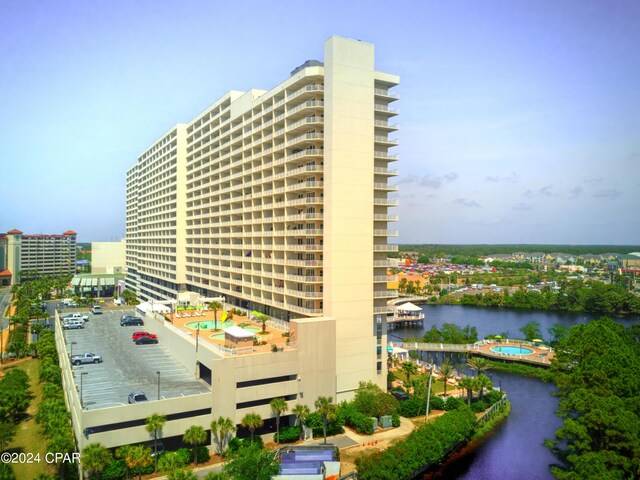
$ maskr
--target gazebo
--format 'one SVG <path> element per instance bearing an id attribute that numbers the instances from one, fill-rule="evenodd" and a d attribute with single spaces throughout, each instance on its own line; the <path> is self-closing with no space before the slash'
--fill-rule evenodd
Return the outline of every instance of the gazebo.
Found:
<path id="1" fill-rule="evenodd" d="M 422 309 L 418 306 L 410 302 L 401 305 L 396 308 L 398 317 L 420 317 L 422 313 Z"/>

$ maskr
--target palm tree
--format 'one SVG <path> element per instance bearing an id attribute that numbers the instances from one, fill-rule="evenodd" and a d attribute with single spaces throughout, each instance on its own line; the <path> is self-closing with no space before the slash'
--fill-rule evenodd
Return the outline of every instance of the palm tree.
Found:
<path id="1" fill-rule="evenodd" d="M 89 475 L 89 479 L 93 478 L 93 474 L 100 474 L 112 460 L 112 455 L 106 448 L 99 443 L 91 443 L 82 450 L 81 459 L 83 469 L 87 471 Z"/>
<path id="2" fill-rule="evenodd" d="M 323 421 L 323 428 L 324 444 L 328 443 L 326 440 L 327 432 L 327 420 L 334 418 L 337 410 L 337 406 L 333 402 L 332 397 L 325 397 L 321 396 L 317 398 L 314 405 L 317 411 L 322 415 Z"/>
<path id="3" fill-rule="evenodd" d="M 473 392 L 476 388 L 477 383 L 476 378 L 468 376 L 460 380 L 458 384 L 461 388 L 465 389 L 467 393 L 468 404 L 470 407 L 472 398 Z"/>
<path id="4" fill-rule="evenodd" d="M 491 379 L 487 376 L 483 374 L 476 376 L 476 378 L 478 383 L 479 397 L 480 401 L 482 401 L 484 389 L 486 388 L 488 389 L 493 388 L 493 384 Z"/>
<path id="5" fill-rule="evenodd" d="M 452 364 L 447 360 L 446 360 L 441 363 L 439 370 L 441 378 L 442 377 L 444 385 L 444 394 L 446 397 L 447 384 L 447 380 L 453 376 L 454 372 L 454 368 Z"/>
<path id="6" fill-rule="evenodd" d="M 414 375 L 418 373 L 418 369 L 417 365 L 413 362 L 409 361 L 405 361 L 402 366 L 402 370 L 404 371 L 407 376 L 407 384 L 410 384 L 411 380 L 411 375 Z"/>
<path id="7" fill-rule="evenodd" d="M 222 456 L 224 456 L 225 446 L 228 436 L 236 430 L 236 427 L 233 422 L 230 418 L 219 417 L 218 420 L 211 421 L 211 428 L 212 436 L 216 437 L 216 441 L 218 444 L 218 453 Z"/>
<path id="8" fill-rule="evenodd" d="M 151 456 L 151 450 L 147 447 L 143 445 L 133 445 L 127 450 L 124 458 L 127 466 L 137 472 L 139 480 L 142 480 L 142 469 L 149 465 L 152 461 Z"/>
<path id="9" fill-rule="evenodd" d="M 275 414 L 276 418 L 277 434 L 276 432 L 277 440 L 277 444 L 279 445 L 280 436 L 279 434 L 280 416 L 288 410 L 288 406 L 286 402 L 283 397 L 279 397 L 271 400 L 270 405 L 272 412 Z"/>
<path id="10" fill-rule="evenodd" d="M 162 455 L 158 463 L 159 470 L 163 473 L 170 477 L 176 472 L 182 468 L 182 463 L 176 451 L 170 451 Z"/>
<path id="11" fill-rule="evenodd" d="M 467 360 L 467 365 L 473 369 L 477 371 L 476 375 L 480 375 L 480 372 L 488 370 L 491 367 L 487 359 L 480 357 L 472 357 Z"/>
<path id="12" fill-rule="evenodd" d="M 157 471 L 157 462 L 158 432 L 162 429 L 165 424 L 167 420 L 166 416 L 159 414 L 154 413 L 145 420 L 146 424 L 146 431 L 154 435 L 154 471 Z"/>
<path id="13" fill-rule="evenodd" d="M 129 479 L 129 466 L 126 460 L 132 447 L 132 445 L 124 445 L 122 446 L 117 448 L 115 452 L 115 456 L 116 458 L 125 460 L 125 467 L 126 469 L 125 478 Z"/>
<path id="14" fill-rule="evenodd" d="M 243 418 L 241 422 L 242 426 L 249 429 L 251 438 L 251 443 L 253 443 L 254 433 L 255 429 L 261 427 L 264 423 L 262 419 L 259 414 L 253 413 L 247 413 Z"/>
<path id="15" fill-rule="evenodd" d="M 214 330 L 218 330 L 217 325 L 217 311 L 222 308 L 222 306 L 220 302 L 214 301 L 209 304 L 209 308 L 213 310 L 214 312 Z"/>
<path id="16" fill-rule="evenodd" d="M 297 404 L 292 408 L 292 413 L 297 417 L 300 422 L 300 439 L 302 439 L 303 429 L 303 425 L 306 420 L 310 414 L 310 408 L 306 405 L 301 404 Z"/>
<path id="17" fill-rule="evenodd" d="M 188 444 L 193 446 L 193 449 L 195 465 L 199 464 L 198 463 L 197 447 L 205 443 L 206 441 L 206 431 L 202 427 L 194 425 L 188 428 L 183 436 L 183 441 Z"/>

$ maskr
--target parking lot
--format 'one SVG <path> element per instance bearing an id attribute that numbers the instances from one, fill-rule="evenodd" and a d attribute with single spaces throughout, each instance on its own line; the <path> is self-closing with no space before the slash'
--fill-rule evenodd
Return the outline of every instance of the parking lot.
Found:
<path id="1" fill-rule="evenodd" d="M 102 356 L 103 363 L 72 366 L 75 382 L 86 410 L 127 404 L 129 393 L 136 391 L 144 391 L 149 400 L 157 400 L 158 396 L 158 373 L 159 371 L 160 398 L 171 398 L 209 392 L 209 387 L 201 381 L 196 379 L 169 351 L 159 335 L 160 344 L 135 345 L 132 339 L 133 332 L 148 329 L 138 326 L 120 326 L 120 319 L 123 314 L 137 316 L 133 310 L 106 311 L 100 315 L 89 314 L 89 320 L 83 329 L 63 330 L 68 351 L 74 355 L 89 352 Z"/>

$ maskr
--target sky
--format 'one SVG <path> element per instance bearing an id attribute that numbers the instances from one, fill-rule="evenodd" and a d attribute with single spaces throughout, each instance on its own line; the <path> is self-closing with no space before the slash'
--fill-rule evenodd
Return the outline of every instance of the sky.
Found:
<path id="1" fill-rule="evenodd" d="M 160 0 L 48 0 L 0 0 L 0 176 L 3 194 L 0 210 L 0 231 L 17 228 L 27 233 L 60 233 L 70 228 L 78 232 L 78 241 L 109 241 L 124 238 L 125 174 L 140 154 L 175 123 L 187 122 L 230 90 L 270 89 L 287 78 L 291 70 L 308 59 L 322 59 L 324 41 L 333 34 L 373 43 L 376 48 L 376 69 L 400 75 L 398 133 L 398 178 L 400 206 L 392 210 L 401 220 L 389 227 L 400 231 L 397 243 L 449 243 L 640 244 L 640 3 L 636 0 L 473 0 L 273 2 L 194 0 L 175 2 Z"/>

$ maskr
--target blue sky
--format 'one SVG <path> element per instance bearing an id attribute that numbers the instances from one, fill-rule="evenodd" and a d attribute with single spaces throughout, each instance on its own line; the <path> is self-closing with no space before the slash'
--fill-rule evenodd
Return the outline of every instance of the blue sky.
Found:
<path id="1" fill-rule="evenodd" d="M 18 228 L 29 233 L 58 233 L 70 228 L 79 232 L 80 241 L 117 240 L 124 235 L 125 173 L 142 151 L 173 124 L 190 120 L 230 89 L 270 88 L 284 80 L 293 68 L 310 58 L 322 59 L 324 39 L 336 34 L 376 44 L 376 68 L 400 75 L 399 156 L 399 243 L 509 243 L 640 244 L 640 1 L 532 0 L 353 2 L 224 2 L 193 0 L 180 2 L 152 1 L 57 1 L 1 0 L 0 9 L 0 172 L 4 196 L 0 213 L 0 231 Z"/>

